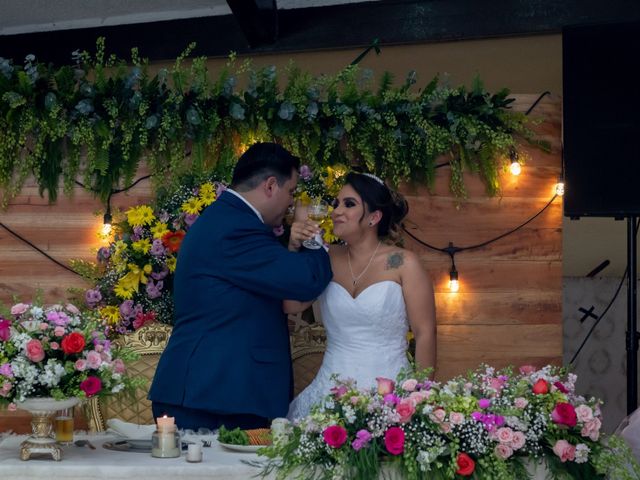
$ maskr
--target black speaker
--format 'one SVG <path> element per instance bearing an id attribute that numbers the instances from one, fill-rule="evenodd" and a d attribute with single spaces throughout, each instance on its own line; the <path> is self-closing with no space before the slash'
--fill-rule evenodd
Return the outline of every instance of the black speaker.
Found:
<path id="1" fill-rule="evenodd" d="M 564 198 L 564 215 L 572 217 L 588 216 L 611 217 L 640 216 L 640 73 L 640 22 L 627 23 L 568 27 L 563 28 L 563 112 L 564 172 L 566 191 Z"/>

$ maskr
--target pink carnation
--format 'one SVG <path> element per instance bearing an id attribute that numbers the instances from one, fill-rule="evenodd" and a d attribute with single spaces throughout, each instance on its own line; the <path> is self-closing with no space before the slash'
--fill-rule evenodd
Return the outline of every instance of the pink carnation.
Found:
<path id="1" fill-rule="evenodd" d="M 591 420 L 594 418 L 592 409 L 589 406 L 585 405 L 579 405 L 579 406 L 575 408 L 575 410 L 577 417 L 578 421 L 582 422 L 586 422 Z"/>
<path id="2" fill-rule="evenodd" d="M 598 441 L 601 426 L 601 422 L 599 418 L 595 417 L 594 418 L 586 422 L 581 430 L 581 434 L 583 437 L 587 437 L 594 441 Z"/>

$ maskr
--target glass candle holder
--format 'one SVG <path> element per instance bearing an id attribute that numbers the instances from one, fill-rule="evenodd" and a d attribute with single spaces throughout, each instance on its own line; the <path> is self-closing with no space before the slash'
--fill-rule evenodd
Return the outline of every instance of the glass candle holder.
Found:
<path id="1" fill-rule="evenodd" d="M 151 456 L 159 458 L 175 458 L 181 456 L 180 443 L 180 437 L 176 429 L 175 425 L 167 425 L 165 426 L 158 426 L 158 428 L 152 435 L 152 447 Z"/>

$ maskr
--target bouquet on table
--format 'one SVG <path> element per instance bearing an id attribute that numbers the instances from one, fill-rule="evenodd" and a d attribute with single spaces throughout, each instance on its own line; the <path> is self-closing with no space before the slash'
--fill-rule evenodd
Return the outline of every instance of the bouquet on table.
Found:
<path id="1" fill-rule="evenodd" d="M 517 375 L 512 369 L 496 370 L 488 366 L 442 384 L 430 381 L 423 375 L 401 373 L 397 380 L 378 378 L 378 389 L 359 390 L 353 381 L 338 379 L 330 394 L 305 417 L 290 425 L 288 433 L 274 438 L 274 444 L 261 452 L 269 458 L 263 470 L 265 475 L 275 471 L 278 478 L 330 479 L 339 478 L 375 479 L 384 471 L 396 470 L 404 479 L 526 479 L 531 477 L 528 469 L 544 463 L 551 479 L 589 478 L 640 479 L 640 469 L 622 438 L 601 435 L 601 413 L 597 399 L 587 399 L 575 393 L 576 376 L 555 367 L 548 366 L 539 370 L 532 367 L 522 367 Z"/>
<path id="2" fill-rule="evenodd" d="M 113 349 L 98 318 L 90 312 L 82 312 L 72 304 L 43 306 L 36 304 L 17 303 L 5 312 L 0 313 L 0 405 L 7 404 L 10 410 L 15 409 L 15 402 L 21 402 L 28 398 L 39 397 L 50 397 L 59 400 L 76 397 L 84 398 L 114 394 L 138 387 L 137 380 L 127 377 L 125 363 L 136 358 L 133 354 Z"/>

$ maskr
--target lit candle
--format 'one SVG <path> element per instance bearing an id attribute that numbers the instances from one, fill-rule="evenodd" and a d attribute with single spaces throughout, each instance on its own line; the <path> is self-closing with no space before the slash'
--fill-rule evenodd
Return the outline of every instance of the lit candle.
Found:
<path id="1" fill-rule="evenodd" d="M 166 415 L 157 418 L 157 426 L 159 431 L 161 431 L 172 430 L 175 426 L 175 418 L 173 417 L 169 417 Z"/>
<path id="2" fill-rule="evenodd" d="M 157 417 L 157 430 L 152 437 L 152 456 L 163 458 L 180 456 L 180 451 L 176 437 L 177 435 L 175 422 L 175 418 L 165 415 L 162 417 Z"/>

